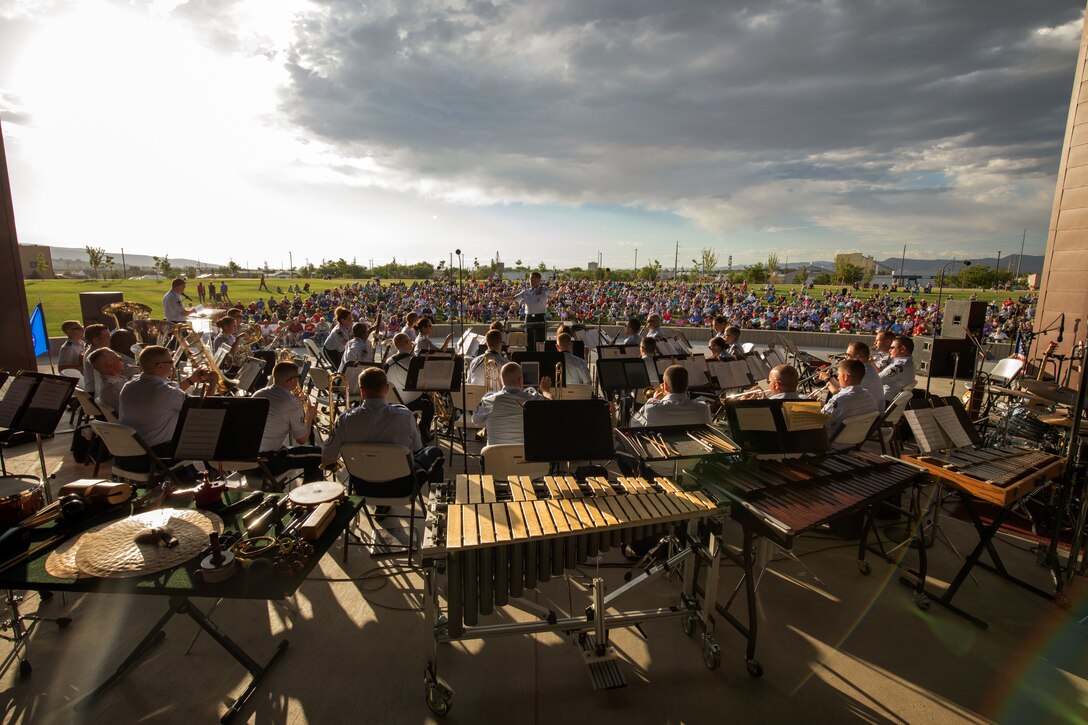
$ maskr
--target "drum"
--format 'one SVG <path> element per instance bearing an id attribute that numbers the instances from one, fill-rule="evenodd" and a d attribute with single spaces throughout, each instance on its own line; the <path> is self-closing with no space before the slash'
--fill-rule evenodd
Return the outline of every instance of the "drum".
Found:
<path id="1" fill-rule="evenodd" d="M 1 476 L 0 481 L 0 530 L 14 526 L 35 513 L 46 504 L 44 486 L 40 479 L 29 476 Z"/>
<path id="2" fill-rule="evenodd" d="M 1052 452 L 1060 452 L 1062 444 L 1059 427 L 1043 423 L 1034 411 L 1025 407 L 1014 407 L 1009 413 L 1007 430 L 1009 442 L 1015 444 Z"/>

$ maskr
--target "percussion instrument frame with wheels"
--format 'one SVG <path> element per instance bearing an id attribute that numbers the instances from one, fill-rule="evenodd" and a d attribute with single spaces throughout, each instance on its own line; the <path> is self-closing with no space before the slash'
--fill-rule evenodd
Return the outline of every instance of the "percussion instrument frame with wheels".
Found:
<path id="1" fill-rule="evenodd" d="M 551 558 L 550 565 L 564 577 L 577 553 L 587 553 L 583 543 L 590 541 L 589 551 L 597 554 L 597 541 L 620 536 L 620 529 L 626 527 L 627 535 L 650 529 L 659 522 L 669 522 L 658 546 L 666 552 L 610 593 L 602 577 L 591 578 L 590 599 L 581 616 L 564 617 L 517 596 L 521 585 L 505 597 L 505 582 L 491 586 L 495 606 L 511 606 L 536 616 L 536 621 L 512 623 L 461 624 L 461 569 L 466 571 L 477 562 L 515 560 L 500 546 L 456 551 L 445 546 L 443 539 L 449 508 L 464 495 L 452 496 L 451 486 L 432 486 L 422 556 L 425 609 L 424 622 L 430 642 L 424 676 L 426 705 L 439 717 L 451 711 L 454 692 L 439 680 L 439 645 L 461 640 L 554 632 L 568 635 L 579 647 L 598 690 L 625 686 L 608 638 L 611 629 L 634 627 L 654 619 L 681 618 L 684 632 L 692 635 L 697 622 L 702 626 L 701 642 L 704 662 L 711 670 L 720 666 L 721 650 L 714 636 L 717 613 L 713 602 L 700 595 L 696 580 L 700 567 L 707 571 L 702 591 L 715 592 L 724 548 L 717 537 L 698 524 L 705 519 L 719 514 L 716 503 L 697 491 L 678 495 L 699 497 L 699 507 L 656 519 L 631 519 L 602 526 L 574 526 L 564 531 L 558 520 L 573 507 L 592 498 L 584 495 L 589 483 L 578 492 L 572 478 L 554 477 L 558 485 L 568 487 L 561 500 L 557 496 L 523 503 L 538 505 L 537 511 L 557 517 L 555 529 L 548 531 L 527 524 L 520 544 L 513 532 L 516 526 L 495 525 L 496 537 L 509 542 L 505 549 L 535 546 Z M 677 602 L 671 606 L 606 612 L 650 582 L 663 577 L 677 580 Z M 652 485 L 643 479 L 621 479 L 628 488 L 627 496 L 605 491 L 606 484 L 593 483 L 596 493 L 616 499 L 641 499 L 640 492 L 657 501 L 676 485 L 659 478 Z M 458 476 L 458 487 L 467 479 L 479 494 L 482 485 L 484 506 L 503 507 L 490 476 Z M 515 492 L 510 503 L 516 504 L 519 497 Z M 682 533 L 672 526 L 683 525 Z"/>

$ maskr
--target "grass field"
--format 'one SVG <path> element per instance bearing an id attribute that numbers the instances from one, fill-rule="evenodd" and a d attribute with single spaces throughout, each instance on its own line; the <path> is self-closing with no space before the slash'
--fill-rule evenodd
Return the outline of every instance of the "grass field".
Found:
<path id="1" fill-rule="evenodd" d="M 67 319 L 82 320 L 78 293 L 97 291 L 121 291 L 126 300 L 149 305 L 153 310 L 152 317 L 161 317 L 161 299 L 169 289 L 167 280 L 27 280 L 25 284 L 28 308 L 32 309 L 41 299 L 50 335 L 61 336 L 60 325 Z M 229 296 L 236 303 L 249 303 L 258 297 L 259 279 L 227 279 Z M 973 291 L 981 301 L 1004 300 L 1008 293 L 976 290 L 966 290 L 945 288 L 944 298 L 966 299 Z M 272 289 L 309 281 L 312 288 L 322 289 L 354 280 L 305 280 L 283 279 L 268 281 Z M 191 281 L 187 293 L 196 301 L 196 281 Z M 841 290 L 841 286 L 816 287 L 816 291 L 820 293 L 827 289 Z M 786 292 L 796 285 L 779 285 L 779 292 Z M 918 295 L 923 299 L 937 299 L 935 290 L 931 295 Z M 1014 299 L 1025 293 L 1013 292 Z M 757 288 L 757 295 L 762 295 L 762 290 Z M 261 296 L 267 297 L 268 292 L 261 292 Z M 869 294 L 863 290 L 859 295 Z"/>

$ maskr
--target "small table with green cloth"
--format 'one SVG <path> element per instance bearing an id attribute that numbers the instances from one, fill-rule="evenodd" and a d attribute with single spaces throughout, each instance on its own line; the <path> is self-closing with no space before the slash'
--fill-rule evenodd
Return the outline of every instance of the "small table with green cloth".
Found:
<path id="1" fill-rule="evenodd" d="M 45 546 L 38 549 L 28 558 L 0 573 L 0 590 L 23 590 L 137 594 L 165 596 L 169 598 L 169 608 L 111 676 L 79 704 L 90 703 L 165 636 L 164 627 L 175 614 L 186 614 L 252 674 L 246 689 L 220 721 L 227 723 L 240 711 L 263 677 L 288 647 L 288 639 L 280 641 L 270 658 L 262 665 L 253 659 L 190 601 L 191 597 L 267 600 L 280 600 L 295 593 L 322 557 L 350 524 L 362 504 L 362 497 L 351 496 L 341 501 L 332 520 L 318 540 L 311 542 L 314 552 L 302 567 L 290 573 L 266 569 L 267 576 L 251 577 L 241 568 L 230 578 L 221 582 L 206 582 L 197 575 L 202 557 L 196 556 L 186 563 L 158 573 L 128 578 L 60 578 L 50 575 L 45 568 L 46 559 L 57 546 Z M 74 535 L 98 525 L 127 517 L 132 513 L 131 503 L 125 503 L 105 512 L 87 517 L 75 531 Z M 63 528 L 55 521 L 31 530 L 30 549 L 62 532 Z M 240 519 L 246 508 L 222 516 L 225 530 L 246 531 Z M 224 494 L 222 508 L 250 493 L 229 491 Z M 219 513 L 210 507 L 208 512 Z"/>

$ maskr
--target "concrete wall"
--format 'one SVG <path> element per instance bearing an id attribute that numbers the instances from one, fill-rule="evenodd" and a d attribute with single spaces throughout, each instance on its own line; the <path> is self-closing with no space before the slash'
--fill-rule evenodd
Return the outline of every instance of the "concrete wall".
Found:
<path id="1" fill-rule="evenodd" d="M 1086 71 L 1086 49 L 1088 45 L 1088 26 L 1082 35 L 1064 141 L 1061 156 L 1043 270 L 1040 279 L 1040 300 L 1035 325 L 1036 331 L 1051 326 L 1062 312 L 1067 316 L 1064 343 L 1058 345 L 1058 352 L 1067 354 L 1074 343 L 1073 327 L 1075 319 L 1088 320 L 1088 196 L 1088 75 Z M 1048 342 L 1056 340 L 1057 332 L 1039 337 L 1031 352 L 1036 355 L 1041 354 Z M 1077 336 L 1082 340 L 1088 329 L 1082 329 Z"/>

